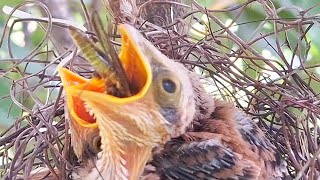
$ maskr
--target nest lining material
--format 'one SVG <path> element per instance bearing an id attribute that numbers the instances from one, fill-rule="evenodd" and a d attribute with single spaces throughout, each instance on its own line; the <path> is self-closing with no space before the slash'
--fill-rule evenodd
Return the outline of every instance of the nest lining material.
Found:
<path id="1" fill-rule="evenodd" d="M 315 70 L 320 64 L 306 65 L 311 40 L 307 35 L 311 29 L 319 31 L 317 16 L 313 16 L 299 9 L 293 9 L 299 13 L 294 19 L 284 19 L 279 16 L 279 12 L 287 10 L 286 6 L 277 9 L 272 3 L 264 1 L 249 1 L 225 10 L 208 10 L 196 3 L 190 4 L 184 4 L 174 3 L 175 7 L 183 8 L 184 14 L 179 14 L 177 18 L 162 26 L 145 21 L 141 19 L 133 24 L 159 49 L 167 56 L 180 62 L 190 69 L 194 70 L 203 77 L 204 85 L 213 96 L 233 101 L 240 108 L 255 117 L 260 127 L 266 130 L 269 138 L 278 149 L 287 162 L 289 171 L 292 177 L 307 179 L 319 176 L 320 164 L 318 157 L 320 153 L 318 131 L 318 122 L 320 112 L 319 99 L 319 93 L 315 85 L 320 82 Z M 81 57 L 75 58 L 77 54 L 73 46 L 63 53 L 57 50 L 54 41 L 47 36 L 52 31 L 53 25 L 63 27 L 71 25 L 82 29 L 86 28 L 68 21 L 52 18 L 51 13 L 45 5 L 39 2 L 25 2 L 15 8 L 15 14 L 10 14 L 25 22 L 30 22 L 22 17 L 29 17 L 38 22 L 48 22 L 41 26 L 45 33 L 43 39 L 36 48 L 23 58 L 16 58 L 9 41 L 8 46 L 9 58 L 1 59 L 7 66 L 1 69 L 2 77 L 10 79 L 15 75 L 19 75 L 11 84 L 10 94 L 2 99 L 11 98 L 13 103 L 23 111 L 24 115 L 16 120 L 15 124 L 1 134 L 0 143 L 0 176 L 8 178 L 21 177 L 27 178 L 32 171 L 39 171 L 39 167 L 44 167 L 57 177 L 63 179 L 69 176 L 70 171 L 77 164 L 70 148 L 70 137 L 64 114 L 64 102 L 60 80 L 56 75 L 56 65 L 68 66 L 87 78 L 93 70 Z M 247 10 L 253 5 L 259 7 L 266 17 L 255 22 L 239 23 Z M 45 11 L 47 16 L 43 18 L 33 16 L 17 9 L 26 6 L 30 3 Z M 8 31 L 4 31 L 0 47 L 4 48 L 3 42 L 5 38 L 10 39 L 15 23 L 13 23 Z M 227 25 L 221 22 L 225 13 L 232 13 L 233 20 Z M 268 57 L 262 55 L 260 51 L 265 48 L 273 51 L 275 55 Z M 240 32 L 244 30 L 252 29 L 249 35 L 232 31 L 233 27 L 238 27 Z M 42 67 L 34 73 L 28 72 L 28 67 L 36 65 Z M 300 38 L 295 41 L 287 40 L 287 34 L 293 34 Z M 289 51 L 293 54 L 289 58 L 284 56 L 284 51 Z M 47 96 L 44 100 L 38 92 L 45 92 Z M 116 45 L 119 36 L 115 34 L 113 41 Z M 267 30 L 263 28 L 267 23 L 273 27 Z M 145 9 L 149 6 L 140 6 Z M 51 47 L 46 50 L 42 47 Z M 7 8 L 3 10 L 10 12 Z"/>

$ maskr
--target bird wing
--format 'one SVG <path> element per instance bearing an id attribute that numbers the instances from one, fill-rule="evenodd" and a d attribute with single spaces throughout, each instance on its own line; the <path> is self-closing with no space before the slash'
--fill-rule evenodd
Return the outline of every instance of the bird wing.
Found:
<path id="1" fill-rule="evenodd" d="M 264 164 L 264 169 L 266 169 L 267 173 L 272 174 L 273 179 L 291 179 L 288 172 L 286 162 L 281 157 L 280 153 L 276 151 L 276 147 L 271 143 L 264 133 L 257 125 L 253 123 L 252 117 L 249 116 L 242 111 L 237 109 L 235 113 L 235 119 L 238 125 L 238 129 L 241 134 L 243 139 L 250 144 L 250 147 L 252 151 L 259 155 L 261 160 Z"/>
<path id="2" fill-rule="evenodd" d="M 274 155 L 276 147 L 269 141 L 265 135 L 265 134 L 257 125 L 253 123 L 252 117 L 249 116 L 242 111 L 238 109 L 236 109 L 235 114 L 235 119 L 238 125 L 238 129 L 241 134 L 243 139 L 249 143 L 252 150 L 265 160 L 270 161 L 275 161 Z"/>
<path id="3" fill-rule="evenodd" d="M 145 175 L 143 179 L 169 179 L 250 179 L 272 179 L 281 178 L 282 175 L 278 168 L 280 163 L 275 157 L 275 148 L 265 136 L 261 129 L 254 124 L 251 117 L 246 114 L 229 103 L 220 101 L 215 101 L 215 110 L 211 114 L 209 118 L 200 119 L 193 123 L 193 127 L 184 134 L 178 138 L 173 139 L 166 144 L 163 148 L 154 152 L 153 159 L 150 164 L 154 169 L 145 168 Z"/>
<path id="4" fill-rule="evenodd" d="M 244 159 L 240 154 L 236 153 L 231 149 L 225 146 L 218 135 L 216 138 L 200 141 L 192 141 L 188 142 L 181 139 L 175 139 L 167 143 L 161 153 L 154 155 L 151 164 L 156 169 L 152 172 L 145 172 L 145 177 L 142 179 L 148 179 L 148 177 L 156 178 L 153 177 L 157 176 L 161 179 L 188 179 L 190 180 L 203 179 L 256 179 L 259 177 L 260 169 L 254 162 Z"/>

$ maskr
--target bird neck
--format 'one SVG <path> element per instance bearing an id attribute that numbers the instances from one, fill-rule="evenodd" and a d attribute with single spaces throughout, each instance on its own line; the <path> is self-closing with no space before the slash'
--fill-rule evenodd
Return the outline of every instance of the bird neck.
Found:
<path id="1" fill-rule="evenodd" d="M 124 146 L 121 152 L 109 152 L 107 153 L 102 151 L 97 160 L 90 162 L 95 164 L 90 165 L 86 164 L 86 168 L 74 173 L 82 179 L 86 180 L 97 179 L 115 179 L 134 180 L 138 179 L 142 173 L 147 162 L 151 159 L 152 147 L 144 146 L 140 146 L 136 144 L 131 142 L 127 142 Z"/>
<path id="2" fill-rule="evenodd" d="M 202 84 L 197 74 L 193 72 L 189 72 L 189 76 L 191 80 L 195 96 L 196 108 L 196 112 L 194 117 L 194 121 L 196 122 L 201 119 L 203 119 L 210 118 L 211 114 L 215 111 L 215 100 L 207 93 Z"/>

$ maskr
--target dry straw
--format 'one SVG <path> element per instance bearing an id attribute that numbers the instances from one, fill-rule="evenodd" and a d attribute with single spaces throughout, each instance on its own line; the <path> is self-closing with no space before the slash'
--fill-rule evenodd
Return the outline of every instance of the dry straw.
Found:
<path id="1" fill-rule="evenodd" d="M 319 87 L 319 77 L 314 70 L 320 66 L 320 62 L 310 65 L 306 65 L 311 45 L 308 34 L 311 29 L 320 32 L 318 19 L 318 15 L 310 15 L 308 12 L 319 5 L 304 10 L 294 6 L 276 8 L 272 2 L 251 0 L 224 10 L 208 10 L 193 1 L 187 4 L 168 1 L 163 3 L 168 3 L 183 10 L 177 18 L 162 26 L 145 21 L 137 17 L 132 21 L 156 47 L 169 57 L 184 64 L 191 69 L 195 68 L 198 73 L 203 76 L 203 82 L 212 95 L 232 101 L 240 108 L 255 118 L 261 128 L 265 130 L 269 138 L 276 147 L 286 161 L 289 172 L 293 178 L 313 179 L 319 176 L 320 164 L 319 158 L 320 149 L 319 145 L 318 127 L 320 111 Z M 66 21 L 52 18 L 51 13 L 45 5 L 37 1 L 22 2 L 9 17 L 18 16 L 10 27 L 6 25 L 0 43 L 1 48 L 7 48 L 9 56 L 0 61 L 10 65 L 0 69 L 1 78 L 7 78 L 12 80 L 10 95 L 0 99 L 11 98 L 13 103 L 26 112 L 10 128 L 1 134 L 0 143 L 0 176 L 11 179 L 17 177 L 27 178 L 32 171 L 40 171 L 40 167 L 44 167 L 52 173 L 54 177 L 65 179 L 77 164 L 70 148 L 70 137 L 64 114 L 64 102 L 60 80 L 55 70 L 58 64 L 70 67 L 82 75 L 88 77 L 92 71 L 89 66 L 76 53 L 74 45 L 63 52 L 59 51 L 50 35 L 53 26 L 66 27 L 71 25 L 80 28 L 85 28 Z M 18 59 L 11 47 L 10 37 L 16 22 L 36 21 L 45 33 L 41 42 L 27 56 Z M 247 10 L 257 7 L 266 17 L 262 19 L 257 19 L 253 22 L 239 23 Z M 20 16 L 22 12 L 18 10 L 31 4 L 45 12 L 45 18 Z M 246 27 L 254 28 L 246 39 L 234 32 L 232 28 Z M 262 55 L 261 50 L 254 48 L 260 46 L 271 49 L 275 55 L 267 57 Z M 281 18 L 279 14 L 289 9 L 297 14 L 294 18 Z M 144 9 L 153 3 L 162 3 L 154 0 L 152 3 L 139 5 L 137 16 L 143 17 Z M 232 19 L 228 24 L 224 23 L 221 18 L 224 14 L 231 15 Z M 42 66 L 39 71 L 30 73 L 27 69 L 34 65 Z M 47 90 L 47 96 L 44 102 L 38 92 Z M 113 41 L 117 47 L 119 35 L 115 34 Z M 285 53 L 289 50 L 291 54 L 289 58 Z M 87 16 L 91 13 L 83 8 Z M 4 47 L 4 41 L 7 41 L 7 47 Z M 266 24 L 272 28 L 266 29 Z M 12 79 L 14 75 L 19 78 Z"/>

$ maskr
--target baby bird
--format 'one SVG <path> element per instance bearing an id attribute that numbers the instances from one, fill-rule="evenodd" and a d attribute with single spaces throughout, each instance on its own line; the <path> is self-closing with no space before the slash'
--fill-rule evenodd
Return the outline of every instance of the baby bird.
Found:
<path id="1" fill-rule="evenodd" d="M 123 23 L 118 27 L 122 37 L 122 44 L 119 58 L 131 88 L 136 90 L 129 97 L 119 97 L 106 93 L 106 80 L 99 77 L 86 79 L 62 67 L 59 71 L 67 97 L 66 109 L 69 116 L 73 148 L 81 162 L 80 167 L 76 169 L 72 178 L 77 179 L 128 179 L 132 180 L 143 179 L 271 179 L 283 179 L 284 173 L 280 169 L 281 161 L 276 155 L 275 148 L 265 136 L 263 132 L 252 121 L 250 117 L 227 102 L 216 100 L 207 94 L 202 86 L 198 76 L 180 64 L 168 58 L 159 51 L 132 26 Z"/>

